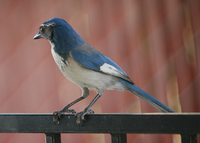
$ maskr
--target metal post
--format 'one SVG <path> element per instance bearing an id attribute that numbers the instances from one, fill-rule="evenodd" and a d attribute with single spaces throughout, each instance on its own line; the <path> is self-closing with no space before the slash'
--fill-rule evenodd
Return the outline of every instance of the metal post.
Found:
<path id="1" fill-rule="evenodd" d="M 182 133 L 181 138 L 182 143 L 197 143 L 197 135 L 193 135 L 183 134 Z"/>
<path id="2" fill-rule="evenodd" d="M 127 143 L 127 141 L 126 134 L 111 134 L 111 143 Z"/>
<path id="3" fill-rule="evenodd" d="M 50 134 L 45 134 L 46 139 L 45 143 L 61 143 L 61 134 L 59 133 L 52 134 L 54 133 Z"/>

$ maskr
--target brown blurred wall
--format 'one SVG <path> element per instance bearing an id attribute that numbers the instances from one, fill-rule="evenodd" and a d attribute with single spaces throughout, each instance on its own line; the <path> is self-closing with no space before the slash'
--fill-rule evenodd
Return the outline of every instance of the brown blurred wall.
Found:
<path id="1" fill-rule="evenodd" d="M 59 17 L 65 19 L 83 38 L 88 43 L 99 50 L 112 59 L 124 70 L 135 83 L 135 84 L 161 101 L 177 112 L 199 112 L 200 110 L 200 49 L 200 0 L 161 0 L 95 0 L 91 1 L 87 0 L 57 0 L 59 1 L 51 0 L 0 0 L 0 89 L 1 93 L 0 100 L 0 113 L 50 113 L 61 108 L 81 95 L 81 89 L 66 79 L 61 73 L 54 62 L 50 50 L 50 45 L 47 40 L 33 40 L 33 36 L 38 32 L 39 25 L 43 22 L 54 17 Z M 159 112 L 145 102 L 128 92 L 110 91 L 106 91 L 100 100 L 93 106 L 93 110 L 97 113 L 138 113 Z M 176 135 L 156 135 L 130 134 L 128 137 L 128 142 L 147 143 L 176 143 L 180 142 L 180 137 Z M 110 136 L 101 134 L 62 134 L 62 142 L 86 143 L 110 143 Z M 34 143 L 45 143 L 44 134 L 0 134 L 1 143 L 19 143 L 23 142 Z M 96 92 L 92 91 L 91 96 L 74 106 L 75 111 L 80 111 L 84 109 L 94 97 Z"/>

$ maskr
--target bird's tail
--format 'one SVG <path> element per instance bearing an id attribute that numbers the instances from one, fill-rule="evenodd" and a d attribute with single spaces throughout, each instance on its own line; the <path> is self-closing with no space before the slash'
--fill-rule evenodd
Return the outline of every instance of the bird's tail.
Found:
<path id="1" fill-rule="evenodd" d="M 167 113 L 168 111 L 168 113 L 171 112 L 175 112 L 167 106 L 162 103 L 155 98 L 150 95 L 138 87 L 136 86 L 135 85 L 123 80 L 123 84 L 128 88 L 126 89 L 142 99 L 150 104 L 160 111 L 163 112 Z"/>

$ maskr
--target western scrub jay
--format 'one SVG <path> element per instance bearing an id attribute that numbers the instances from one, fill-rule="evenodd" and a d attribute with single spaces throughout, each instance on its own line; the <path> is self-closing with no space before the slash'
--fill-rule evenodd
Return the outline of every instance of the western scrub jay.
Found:
<path id="1" fill-rule="evenodd" d="M 136 86 L 135 86 L 133 82 L 121 68 L 114 62 L 109 58 L 96 49 L 91 46 L 84 41 L 76 32 L 65 20 L 58 18 L 54 18 L 46 21 L 40 25 L 39 31 L 34 37 L 34 39 L 46 38 L 50 42 L 51 46 L 51 52 L 56 63 L 64 76 L 77 85 L 82 89 L 82 96 L 77 99 L 66 106 L 62 110 L 53 112 L 54 123 L 58 123 L 61 118 L 62 114 L 66 112 L 72 113 L 76 113 L 76 119 L 77 124 L 80 124 L 86 114 L 93 113 L 90 109 L 93 104 L 103 95 L 105 89 L 112 90 L 116 89 L 121 91 L 126 90 L 136 95 L 150 104 L 160 111 L 163 112 L 174 112 L 174 111 L 153 97 Z M 81 112 L 77 113 L 72 109 L 69 109 L 71 106 L 89 96 L 89 89 L 97 89 L 97 94 L 93 101 Z"/>

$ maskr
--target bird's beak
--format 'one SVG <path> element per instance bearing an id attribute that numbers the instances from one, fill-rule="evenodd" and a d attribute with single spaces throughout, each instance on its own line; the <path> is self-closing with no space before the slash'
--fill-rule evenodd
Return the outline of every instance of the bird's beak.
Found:
<path id="1" fill-rule="evenodd" d="M 40 33 L 38 33 L 32 38 L 35 39 L 39 39 L 43 37 Z"/>

